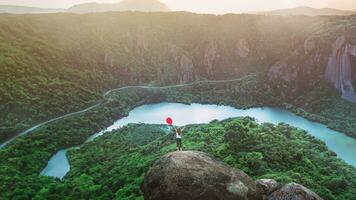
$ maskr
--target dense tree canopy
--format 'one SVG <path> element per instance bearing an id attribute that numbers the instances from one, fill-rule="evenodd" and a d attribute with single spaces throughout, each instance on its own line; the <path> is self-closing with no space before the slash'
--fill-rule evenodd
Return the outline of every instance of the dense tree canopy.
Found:
<path id="1" fill-rule="evenodd" d="M 273 92 L 256 75 L 227 83 L 201 82 L 182 87 L 149 89 L 136 87 L 112 92 L 101 105 L 90 111 L 54 122 L 34 131 L 30 134 L 19 138 L 5 148 L 0 150 L 0 193 L 7 199 L 22 199 L 33 198 L 38 199 L 63 198 L 76 199 L 94 197 L 98 199 L 131 199 L 142 198 L 139 186 L 147 169 L 160 156 L 175 149 L 174 142 L 159 126 L 143 125 L 133 125 L 114 132 L 85 145 L 79 150 L 69 151 L 72 168 L 67 177 L 62 181 L 40 176 L 40 172 L 45 166 L 49 158 L 58 150 L 82 144 L 89 136 L 110 125 L 113 121 L 126 115 L 133 108 L 139 105 L 166 101 L 188 103 L 211 103 L 232 105 L 236 107 L 245 108 L 262 105 L 283 105 L 278 98 L 264 98 Z M 259 125 L 250 118 L 219 122 L 215 121 L 208 125 L 190 126 L 184 140 L 185 149 L 205 151 L 217 157 L 232 166 L 243 170 L 255 178 L 273 178 L 283 182 L 295 181 L 304 184 L 317 192 L 327 199 L 347 199 L 356 193 L 353 189 L 355 182 L 355 169 L 336 158 L 334 153 L 328 151 L 324 144 L 301 131 L 284 124 L 277 126 L 269 124 Z M 302 115 L 309 114 L 296 108 L 289 108 Z M 318 120 L 322 117 L 318 116 L 314 120 Z"/>
<path id="2" fill-rule="evenodd" d="M 303 41 L 309 37 L 316 38 L 324 56 L 328 56 L 330 46 L 336 36 L 355 26 L 355 16 L 342 17 L 270 16 L 246 15 L 228 15 L 220 16 L 185 13 L 159 13 L 121 12 L 120 13 L 70 14 L 13 15 L 0 14 L 0 142 L 39 122 L 87 107 L 98 101 L 105 90 L 127 85 L 150 84 L 163 85 L 208 79 L 231 79 L 268 70 L 271 65 L 288 56 L 292 52 L 303 48 Z M 319 72 L 323 70 L 313 66 L 308 66 Z M 313 77 L 320 77 L 320 74 L 313 74 Z"/>
<path id="3" fill-rule="evenodd" d="M 356 195 L 356 172 L 354 168 L 337 159 L 334 153 L 330 152 L 322 142 L 310 136 L 303 131 L 284 124 L 276 126 L 269 124 L 259 125 L 251 118 L 238 118 L 220 122 L 215 120 L 209 124 L 189 126 L 183 140 L 184 150 L 195 150 L 207 152 L 219 158 L 229 165 L 243 170 L 255 179 L 266 178 L 272 178 L 284 183 L 295 182 L 301 183 L 310 188 L 326 199 L 348 200 Z M 64 181 L 52 186 L 43 188 L 35 197 L 39 199 L 45 199 L 55 195 L 59 197 L 99 199 L 142 199 L 140 188 L 144 175 L 155 160 L 166 153 L 175 150 L 175 145 L 172 132 L 167 131 L 166 126 L 140 125 L 133 124 L 107 134 L 91 143 L 87 144 L 78 150 L 69 151 L 69 156 L 72 169 Z"/>
<path id="4" fill-rule="evenodd" d="M 127 114 L 135 107 L 143 104 L 161 102 L 204 103 L 223 104 L 241 108 L 261 106 L 274 106 L 283 107 L 311 120 L 320 122 L 356 138 L 356 105 L 342 100 L 337 92 L 321 80 L 323 68 L 319 66 L 310 66 L 317 74 L 310 74 L 314 80 L 304 80 L 297 84 L 307 85 L 308 81 L 315 81 L 296 98 L 283 98 L 265 76 L 270 66 L 296 52 L 302 52 L 295 60 L 305 60 L 304 41 L 313 35 L 323 62 L 330 53 L 330 46 L 338 35 L 343 34 L 345 30 L 356 26 L 355 16 L 333 17 L 230 15 L 218 16 L 187 13 L 156 13 L 122 12 L 120 13 L 19 15 L 0 14 L 0 143 L 37 123 L 100 103 L 97 107 L 83 113 L 57 120 L 18 138 L 0 151 L 0 199 L 142 199 L 140 188 L 144 174 L 152 163 L 164 153 L 174 150 L 174 142 L 160 126 L 144 125 L 131 125 L 104 136 L 69 153 L 72 170 L 63 181 L 39 175 L 51 156 L 59 150 L 83 144 L 88 138 Z M 346 200 L 355 197 L 355 169 L 336 158 L 334 153 L 327 150 L 324 144 L 301 131 L 284 124 L 276 126 L 269 124 L 259 125 L 250 118 L 242 118 L 189 127 L 184 139 L 185 149 L 204 151 L 218 157 L 231 166 L 242 169 L 255 178 L 273 178 L 283 182 L 295 181 L 309 187 L 326 199 Z M 167 85 L 192 82 L 190 85 L 167 88 L 150 88 L 134 87 L 114 91 L 106 96 L 101 96 L 106 90 L 129 85 Z M 240 80 L 220 82 L 203 80 L 230 79 L 244 77 Z"/>

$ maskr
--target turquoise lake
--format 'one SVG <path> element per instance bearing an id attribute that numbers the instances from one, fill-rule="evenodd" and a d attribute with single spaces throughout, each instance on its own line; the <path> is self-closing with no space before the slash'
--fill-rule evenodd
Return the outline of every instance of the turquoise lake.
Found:
<path id="1" fill-rule="evenodd" d="M 329 129 L 323 124 L 312 122 L 296 115 L 284 109 L 268 107 L 262 107 L 243 110 L 228 106 L 194 104 L 188 105 L 176 103 L 162 103 L 158 104 L 146 105 L 135 108 L 131 111 L 128 116 L 117 121 L 111 126 L 101 132 L 96 134 L 89 138 L 87 142 L 89 142 L 107 132 L 121 127 L 130 123 L 164 124 L 167 116 L 172 117 L 174 121 L 174 125 L 181 126 L 189 124 L 195 124 L 208 123 L 213 120 L 222 120 L 235 117 L 244 117 L 248 116 L 256 119 L 260 123 L 268 122 L 273 124 L 284 123 L 294 126 L 307 131 L 311 135 L 325 142 L 328 148 L 336 153 L 338 157 L 342 159 L 349 164 L 356 167 L 356 140 L 342 133 Z M 63 178 L 68 172 L 70 168 L 68 160 L 65 154 L 67 150 L 62 150 L 53 156 L 49 162 L 47 167 L 41 172 L 42 175 Z"/>

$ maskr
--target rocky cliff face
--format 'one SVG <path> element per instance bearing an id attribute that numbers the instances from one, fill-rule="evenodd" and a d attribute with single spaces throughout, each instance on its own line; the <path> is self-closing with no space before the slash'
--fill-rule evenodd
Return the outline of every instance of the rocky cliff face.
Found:
<path id="1" fill-rule="evenodd" d="M 303 45 L 290 52 L 289 56 L 283 59 L 279 60 L 270 67 L 268 71 L 267 76 L 275 89 L 280 93 L 283 98 L 290 99 L 294 98 L 300 94 L 311 89 L 319 82 L 325 80 L 337 89 L 345 100 L 356 103 L 356 93 L 355 89 L 356 85 L 356 44 L 353 43 L 342 34 L 333 41 L 325 41 L 321 38 L 315 38 L 311 37 L 304 40 Z"/>
<path id="2" fill-rule="evenodd" d="M 219 53 L 218 45 L 215 41 L 211 41 L 207 46 L 204 51 L 203 61 L 203 65 L 206 70 L 205 70 L 208 75 L 208 76 L 212 77 L 214 74 L 214 67 L 218 61 L 219 58 L 221 57 Z"/>
<path id="3" fill-rule="evenodd" d="M 289 99 L 293 98 L 299 94 L 311 88 L 319 81 L 323 78 L 323 74 L 325 59 L 318 45 L 319 41 L 315 38 L 308 38 L 303 41 L 302 45 L 301 45 L 291 52 L 290 52 L 289 56 L 285 58 L 278 61 L 269 68 L 267 75 L 268 78 L 272 84 L 281 95 L 284 98 Z"/>
<path id="4" fill-rule="evenodd" d="M 86 89 L 101 91 L 125 85 L 151 84 L 168 85 L 206 79 L 232 79 L 268 71 L 268 77 L 274 88 L 285 98 L 293 98 L 312 88 L 325 77 L 325 70 L 328 65 L 328 80 L 344 93 L 345 99 L 353 99 L 353 90 L 355 90 L 355 67 L 354 55 L 356 40 L 354 33 L 341 44 L 335 45 L 335 54 L 331 49 L 332 43 L 347 30 L 356 27 L 356 16 L 340 17 L 271 16 L 245 15 L 227 15 L 219 16 L 184 13 L 113 12 L 81 15 L 59 14 L 40 16 L 20 16 L 5 15 L 1 17 L 0 26 L 2 27 L 0 35 L 5 47 L 11 47 L 11 51 L 5 52 L 0 62 L 9 67 L 0 67 L 1 73 L 14 81 L 23 79 L 22 72 L 36 74 L 39 70 L 44 72 L 42 76 L 48 79 L 70 81 Z M 36 77 L 25 85 L 37 85 Z M 30 89 L 27 96 L 34 96 L 33 91 L 38 91 Z M 23 41 L 27 41 L 25 49 Z M 330 54 L 330 64 L 328 64 Z M 16 66 L 16 70 L 11 65 Z"/>
<path id="5" fill-rule="evenodd" d="M 353 57 L 356 57 L 356 44 L 352 44 L 347 41 L 344 35 L 337 37 L 335 42 L 332 46 L 332 53 L 329 58 L 327 66 L 325 75 L 325 79 L 330 83 L 338 90 L 342 93 L 342 98 L 352 102 L 356 103 L 356 95 L 355 88 L 356 76 L 355 69 L 356 71 L 356 66 L 354 66 L 352 61 Z"/>
<path id="6" fill-rule="evenodd" d="M 195 66 L 192 59 L 189 54 L 182 49 L 175 45 L 169 43 L 168 48 L 168 52 L 170 58 L 171 56 L 172 62 L 169 64 L 173 67 L 174 71 L 173 72 L 169 71 L 167 71 L 167 66 L 162 66 L 162 70 L 160 71 L 164 72 L 158 76 L 160 77 L 166 77 L 170 75 L 175 75 L 175 78 L 178 78 L 177 82 L 182 83 L 180 84 L 184 83 L 191 82 L 197 79 L 194 72 Z"/>
<path id="7" fill-rule="evenodd" d="M 185 200 L 189 199 L 202 200 L 265 200 L 322 200 L 318 195 L 306 188 L 298 184 L 293 183 L 283 186 L 275 181 L 268 179 L 259 180 L 255 182 L 247 175 L 242 171 L 230 167 L 218 160 L 204 153 L 191 151 L 182 152 L 181 151 L 167 154 L 157 161 L 150 169 L 145 178 L 142 188 L 143 193 L 146 200 Z"/>

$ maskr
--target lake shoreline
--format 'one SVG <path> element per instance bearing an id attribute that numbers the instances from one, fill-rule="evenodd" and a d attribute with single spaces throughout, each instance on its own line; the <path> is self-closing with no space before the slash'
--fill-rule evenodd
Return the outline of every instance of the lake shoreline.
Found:
<path id="1" fill-rule="evenodd" d="M 331 131 L 327 133 L 322 133 L 319 135 L 314 134 L 307 130 L 306 130 L 308 134 L 321 140 L 326 143 L 329 149 L 337 154 L 339 158 L 343 158 L 344 161 L 351 165 L 356 166 L 356 160 L 350 162 L 350 158 L 346 158 L 345 155 L 340 155 L 339 151 L 329 144 L 331 141 L 325 140 L 326 134 L 339 134 L 340 138 L 350 139 L 350 141 L 354 140 L 355 145 L 356 144 L 356 140 L 355 140 L 340 132 L 333 131 L 323 124 L 311 121 L 307 119 L 296 115 L 290 111 L 283 108 L 266 106 L 264 107 L 259 107 L 240 109 L 230 106 L 211 104 L 200 104 L 196 103 L 188 104 L 164 102 L 160 103 L 150 104 L 143 105 L 136 107 L 129 112 L 128 116 L 122 118 L 116 121 L 110 126 L 89 138 L 94 139 L 104 134 L 121 128 L 126 125 L 130 123 L 160 124 L 164 123 L 163 122 L 164 116 L 168 116 L 174 113 L 166 113 L 158 119 L 157 123 L 151 122 L 152 116 L 146 119 L 149 121 L 140 121 L 140 117 L 141 117 L 150 113 L 146 108 L 164 106 L 169 105 L 178 106 L 181 110 L 184 107 L 203 107 L 220 109 L 230 109 L 242 113 L 256 110 L 261 113 L 254 113 L 251 115 L 248 114 L 239 116 L 237 113 L 233 113 L 237 116 L 229 115 L 232 113 L 224 113 L 217 119 L 213 117 L 208 120 L 224 120 L 228 118 L 243 117 L 250 117 L 257 118 L 257 120 L 263 120 L 260 122 L 269 122 L 267 123 L 275 122 L 274 124 L 285 122 L 286 121 L 280 120 L 274 121 L 274 119 L 270 119 L 266 121 L 261 117 L 264 113 L 262 112 L 280 112 L 288 117 L 294 117 L 290 121 L 291 126 L 300 120 L 302 120 L 301 124 L 305 123 L 312 124 L 309 126 L 316 126 L 323 131 Z M 180 124 L 178 121 L 178 125 L 209 123 L 211 121 L 201 121 L 193 121 L 193 123 L 184 123 Z M 144 108 L 144 112 L 140 114 L 136 114 L 137 110 L 139 110 Z M 51 173 L 45 173 L 47 167 L 40 173 L 46 175 L 51 175 Z M 136 119 L 138 120 L 133 119 L 129 120 L 133 112 Z M 55 176 L 58 178 L 63 178 L 68 171 L 61 176 Z M 294 126 L 300 129 L 304 130 L 303 127 Z M 56 154 L 50 159 L 52 160 L 58 154 Z M 184 112 L 188 113 L 189 110 L 185 110 Z M 93 140 L 88 140 L 84 144 Z M 68 170 L 71 167 L 67 167 Z M 345 150 L 343 154 L 346 152 Z"/>

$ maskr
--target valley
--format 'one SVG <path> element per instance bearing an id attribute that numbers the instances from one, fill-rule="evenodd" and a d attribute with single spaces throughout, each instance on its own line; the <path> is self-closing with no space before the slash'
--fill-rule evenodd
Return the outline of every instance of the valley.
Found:
<path id="1" fill-rule="evenodd" d="M 199 82 L 185 85 L 179 85 L 175 87 L 128 87 L 118 90 L 114 90 L 106 96 L 107 100 L 92 110 L 55 121 L 44 126 L 26 136 L 19 137 L 0 151 L 0 161 L 3 186 L 0 191 L 9 198 L 14 198 L 16 193 L 7 193 L 7 188 L 16 182 L 16 188 L 23 194 L 31 196 L 42 193 L 38 189 L 44 187 L 49 181 L 60 187 L 61 183 L 52 178 L 40 176 L 40 171 L 45 168 L 49 159 L 59 150 L 81 145 L 92 135 L 99 132 L 109 126 L 117 119 L 128 115 L 130 110 L 140 105 L 156 103 L 165 101 L 170 102 L 192 103 L 194 102 L 203 103 L 232 105 L 239 108 L 248 108 L 265 105 L 274 106 L 282 105 L 278 98 L 264 98 L 273 94 L 273 90 L 265 86 L 264 81 L 256 76 L 251 76 L 230 81 L 225 81 Z M 330 153 L 328 157 L 336 159 L 338 163 L 353 170 L 353 168 L 335 157 L 336 153 Z M 21 186 L 21 184 L 32 180 L 35 185 L 29 184 Z M 81 149 L 92 145 L 96 140 L 83 146 Z M 138 188 L 140 182 L 136 182 L 134 187 Z M 50 195 L 57 195 L 61 192 L 57 191 Z M 62 180 L 66 182 L 68 175 Z M 135 194 L 140 195 L 140 191 L 136 191 Z M 76 150 L 69 150 L 69 157 L 71 152 Z M 70 175 L 74 167 L 71 167 Z M 350 184 L 354 184 L 352 178 Z M 323 191 L 319 193 L 326 195 Z M 330 199 L 334 199 L 333 194 Z M 87 193 L 86 188 L 83 192 Z M 352 171 L 350 175 L 355 174 Z M 321 144 L 326 145 L 318 140 Z M 85 195 L 81 193 L 77 195 Z M 292 179 L 296 181 L 301 180 Z"/>
<path id="2" fill-rule="evenodd" d="M 157 13 L 121 12 L 122 13 L 72 14 L 45 14 L 29 16 L 1 14 L 0 21 L 0 42 L 1 88 L 0 141 L 4 141 L 16 134 L 36 124 L 65 114 L 83 109 L 95 104 L 101 98 L 100 94 L 110 89 L 128 85 L 168 85 L 203 80 L 233 79 L 256 73 L 266 73 L 269 78 L 268 82 L 284 100 L 289 101 L 301 96 L 304 91 L 312 91 L 320 86 L 333 85 L 342 93 L 354 76 L 343 77 L 343 73 L 336 73 L 329 83 L 324 83 L 329 58 L 342 52 L 343 46 L 355 44 L 354 32 L 356 25 L 354 16 L 340 17 L 273 16 L 243 15 L 230 15 L 218 16 L 187 13 Z M 331 71 L 349 70 L 354 71 L 353 66 L 338 64 Z M 311 107 L 298 102 L 299 106 L 311 111 Z M 347 63 L 340 60 L 335 60 L 339 63 Z M 339 94 L 333 94 L 328 100 Z M 342 96 L 353 95 L 346 93 Z"/>
<path id="3" fill-rule="evenodd" d="M 142 106 L 160 103 L 180 103 L 193 106 L 198 104 L 226 106 L 243 115 L 222 113 L 218 120 L 184 122 L 188 129 L 185 139 L 185 149 L 205 152 L 220 159 L 229 166 L 243 170 L 254 179 L 271 178 L 283 183 L 298 182 L 317 192 L 323 199 L 348 200 L 356 196 L 356 178 L 354 153 L 356 133 L 356 106 L 355 102 L 356 64 L 356 16 L 306 16 L 214 15 L 179 12 L 168 13 L 112 12 L 108 13 L 74 14 L 65 13 L 24 15 L 0 14 L 0 197 L 7 199 L 108 199 L 144 199 L 140 188 L 144 175 L 155 160 L 174 149 L 174 140 L 167 133 L 166 126 L 156 124 L 164 120 L 147 121 L 136 118 L 130 122 L 142 124 L 129 124 L 120 129 L 110 128 L 117 120 L 125 120 L 129 114 Z M 64 171 L 56 175 L 56 170 L 46 174 L 48 161 L 54 157 L 48 168 L 55 167 L 55 153 L 64 160 L 68 159 L 68 165 L 64 163 Z M 94 140 L 94 135 L 108 128 L 109 132 Z M 58 178 L 42 176 L 47 174 Z"/>

